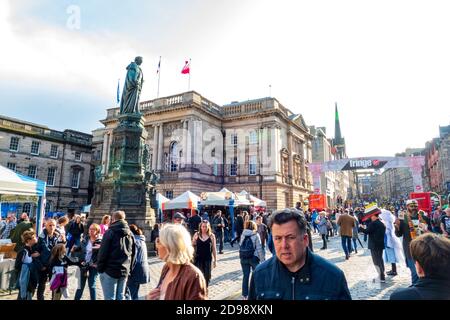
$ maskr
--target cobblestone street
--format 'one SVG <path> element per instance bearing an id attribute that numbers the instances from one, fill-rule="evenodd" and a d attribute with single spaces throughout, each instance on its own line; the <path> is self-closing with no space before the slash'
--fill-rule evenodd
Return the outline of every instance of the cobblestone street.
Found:
<path id="1" fill-rule="evenodd" d="M 358 254 L 352 254 L 350 259 L 346 261 L 341 246 L 340 237 L 331 237 L 327 250 L 318 250 L 322 245 L 322 241 L 316 233 L 313 237 L 315 252 L 335 264 L 344 271 L 353 300 L 387 300 L 392 292 L 397 288 L 406 287 L 410 284 L 410 274 L 405 265 L 397 265 L 398 272 L 398 276 L 394 277 L 387 276 L 386 283 L 372 282 L 372 280 L 377 274 L 372 262 L 369 249 L 358 249 Z M 239 259 L 238 248 L 236 245 L 232 248 L 226 243 L 224 253 L 218 256 L 217 268 L 213 270 L 209 290 L 209 298 L 216 300 L 230 300 L 241 299 L 241 289 L 242 273 Z M 163 264 L 157 257 L 151 257 L 149 260 L 151 275 L 151 283 L 141 286 L 140 295 L 143 298 L 152 288 L 156 287 Z M 17 298 L 17 292 L 10 295 L 0 294 L 0 300 L 12 300 Z M 98 283 L 98 299 L 104 299 L 99 280 Z M 87 300 L 89 296 L 88 288 L 86 286 L 82 299 Z M 46 295 L 46 299 L 51 299 L 51 293 L 47 288 Z M 362 244 L 366 247 L 367 245 L 361 237 Z M 390 266 L 386 264 L 386 271 L 390 270 Z M 266 257 L 270 257 L 270 253 L 267 251 Z M 75 283 L 71 285 L 75 288 Z M 73 298 L 73 289 L 71 293 Z"/>

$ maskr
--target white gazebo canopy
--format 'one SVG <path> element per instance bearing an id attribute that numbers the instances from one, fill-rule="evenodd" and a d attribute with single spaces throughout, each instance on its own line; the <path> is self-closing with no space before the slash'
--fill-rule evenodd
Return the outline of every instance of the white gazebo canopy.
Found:
<path id="1" fill-rule="evenodd" d="M 256 207 L 267 207 L 267 203 L 264 201 L 250 194 L 245 190 L 242 190 L 239 194 L 240 196 L 244 196 Z"/>
<path id="2" fill-rule="evenodd" d="M 35 196 L 44 196 L 45 194 L 46 183 L 42 181 L 34 179 L 17 173 L 2 166 L 0 166 L 0 195 L 12 195 Z"/>
<path id="3" fill-rule="evenodd" d="M 200 203 L 201 205 L 206 206 L 230 206 L 230 200 L 234 200 L 233 202 L 233 206 L 246 206 L 251 205 L 248 199 L 243 195 L 236 194 L 230 191 L 225 188 L 218 192 L 209 192 L 205 193 L 205 198 Z M 223 190 L 227 190 L 228 191 L 223 191 Z"/>
<path id="4" fill-rule="evenodd" d="M 17 173 L 0 165 L 0 204 L 2 200 L 2 195 L 6 195 L 7 199 L 14 195 L 19 196 L 36 196 L 38 199 L 38 207 L 36 217 L 36 222 L 37 234 L 40 234 L 45 210 L 45 204 L 46 182 L 31 178 Z"/>
<path id="5" fill-rule="evenodd" d="M 161 207 L 164 211 L 164 207 L 163 204 L 164 204 L 170 201 L 171 200 L 167 198 L 160 193 L 157 193 L 156 197 L 157 203 L 158 201 L 158 206 L 161 210 Z"/>
<path id="6" fill-rule="evenodd" d="M 200 197 L 189 191 L 186 191 L 186 192 L 175 198 L 169 201 L 164 204 L 164 210 L 185 209 L 193 209 L 197 208 L 197 203 L 201 200 Z"/>

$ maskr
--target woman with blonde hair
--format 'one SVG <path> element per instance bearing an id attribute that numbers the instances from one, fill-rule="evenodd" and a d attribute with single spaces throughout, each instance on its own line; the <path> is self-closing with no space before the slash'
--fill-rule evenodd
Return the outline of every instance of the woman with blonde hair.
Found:
<path id="1" fill-rule="evenodd" d="M 212 233 L 210 224 L 207 220 L 203 220 L 199 226 L 199 231 L 194 234 L 193 238 L 192 243 L 195 248 L 195 258 L 194 262 L 197 267 L 201 270 L 205 278 L 207 287 L 209 286 L 209 282 L 211 278 L 211 270 L 216 267 L 217 256 L 216 249 L 216 239 L 214 234 Z"/>
<path id="2" fill-rule="evenodd" d="M 156 241 L 156 245 L 158 250 L 158 255 L 160 259 L 166 262 L 163 268 L 159 282 L 157 287 L 148 294 L 147 299 L 152 300 L 203 300 L 207 299 L 207 291 L 205 278 L 200 270 L 195 266 L 191 262 L 193 258 L 194 250 L 191 240 L 190 234 L 184 226 L 177 224 L 165 224 L 162 228 Z"/>
<path id="3" fill-rule="evenodd" d="M 87 280 L 91 299 L 92 300 L 97 300 L 97 295 L 96 291 L 98 274 L 97 267 L 97 256 L 101 245 L 100 226 L 93 222 L 89 227 L 88 236 L 83 238 L 79 246 L 74 246 L 72 250 L 72 254 L 79 259 L 81 275 L 79 287 L 75 294 L 75 300 L 79 300 L 81 299 Z"/>

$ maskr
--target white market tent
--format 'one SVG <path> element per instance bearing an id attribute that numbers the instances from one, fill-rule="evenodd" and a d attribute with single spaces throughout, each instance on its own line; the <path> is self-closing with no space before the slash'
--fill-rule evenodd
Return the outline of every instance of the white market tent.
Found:
<path id="1" fill-rule="evenodd" d="M 218 192 L 206 192 L 204 198 L 200 201 L 200 205 L 205 206 L 223 206 L 227 207 L 232 206 L 236 207 L 237 206 L 250 206 L 251 204 L 249 200 L 243 195 L 236 194 L 230 191 L 225 188 Z M 228 191 L 223 191 L 223 190 L 227 190 Z"/>
<path id="2" fill-rule="evenodd" d="M 158 208 L 164 210 L 164 204 L 170 201 L 171 200 L 167 198 L 160 193 L 158 193 L 157 192 L 156 199 L 158 203 Z"/>
<path id="3" fill-rule="evenodd" d="M 189 191 L 186 191 L 186 192 L 175 198 L 169 201 L 164 204 L 164 210 L 185 209 L 196 209 L 199 201 L 201 200 L 201 198 L 193 193 Z"/>
<path id="4" fill-rule="evenodd" d="M 253 205 L 253 206 L 258 207 L 267 207 L 267 203 L 264 201 L 254 196 L 253 196 L 246 191 L 247 190 L 242 190 L 239 194 L 239 195 L 244 196 L 246 196 Z"/>
<path id="5" fill-rule="evenodd" d="M 13 198 L 10 196 L 19 196 L 38 197 L 38 206 L 36 218 L 37 234 L 40 234 L 45 210 L 46 182 L 31 178 L 17 173 L 2 166 L 0 166 L 0 202 L 6 198 Z"/>

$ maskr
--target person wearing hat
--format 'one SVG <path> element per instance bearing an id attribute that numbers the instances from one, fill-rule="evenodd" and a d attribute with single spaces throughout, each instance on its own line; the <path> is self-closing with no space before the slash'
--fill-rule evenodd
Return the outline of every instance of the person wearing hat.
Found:
<path id="1" fill-rule="evenodd" d="M 173 217 L 173 223 L 176 224 L 183 224 L 186 219 L 186 217 L 180 212 L 176 212 Z"/>
<path id="2" fill-rule="evenodd" d="M 405 256 L 406 263 L 411 272 L 412 284 L 416 284 L 419 279 L 416 271 L 415 264 L 410 252 L 410 245 L 411 241 L 421 234 L 427 232 L 428 220 L 427 222 L 428 217 L 424 216 L 423 211 L 418 211 L 418 204 L 417 200 L 413 199 L 406 200 L 407 211 L 400 211 L 398 217 L 395 222 L 395 233 L 397 237 L 403 237 L 403 248 Z"/>
<path id="3" fill-rule="evenodd" d="M 381 211 L 377 206 L 373 206 L 366 209 L 363 221 L 364 221 L 370 218 L 371 222 L 368 227 L 363 226 L 359 228 L 359 231 L 369 235 L 368 243 L 368 247 L 371 252 L 372 260 L 379 275 L 380 282 L 385 283 L 385 277 L 383 255 L 383 251 L 385 248 L 384 240 L 386 227 L 379 219 L 379 215 Z"/>

